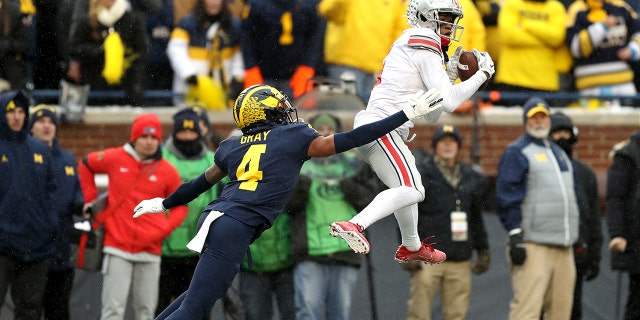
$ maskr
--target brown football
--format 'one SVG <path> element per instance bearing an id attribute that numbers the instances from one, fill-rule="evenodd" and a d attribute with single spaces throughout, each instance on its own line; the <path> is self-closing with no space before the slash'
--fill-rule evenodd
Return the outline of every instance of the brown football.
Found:
<path id="1" fill-rule="evenodd" d="M 463 50 L 460 55 L 458 69 L 458 74 L 461 81 L 465 81 L 475 74 L 479 69 L 477 60 L 473 52 L 469 51 Z M 485 88 L 489 81 L 489 80 L 482 84 L 478 90 L 481 90 Z"/>

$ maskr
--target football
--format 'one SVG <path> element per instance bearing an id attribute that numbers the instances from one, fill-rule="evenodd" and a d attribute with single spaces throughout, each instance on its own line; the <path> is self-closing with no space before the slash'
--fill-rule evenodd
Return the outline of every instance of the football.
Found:
<path id="1" fill-rule="evenodd" d="M 478 63 L 476 58 L 473 52 L 469 51 L 463 50 L 460 55 L 459 59 L 458 70 L 458 74 L 461 81 L 465 81 L 475 74 L 479 69 Z M 484 89 L 488 85 L 489 79 L 482 84 L 478 90 Z"/>

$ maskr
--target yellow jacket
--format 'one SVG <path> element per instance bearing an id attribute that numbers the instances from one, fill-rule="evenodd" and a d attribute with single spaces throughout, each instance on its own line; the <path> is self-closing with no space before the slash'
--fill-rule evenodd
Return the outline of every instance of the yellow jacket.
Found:
<path id="1" fill-rule="evenodd" d="M 502 7 L 498 19 L 498 25 L 502 46 L 496 70 L 496 82 L 539 90 L 554 91 L 559 90 L 559 77 L 557 68 L 556 53 L 562 46 L 565 40 L 567 15 L 564 6 L 558 0 L 548 0 L 543 2 L 519 0 L 507 0 Z"/>
<path id="2" fill-rule="evenodd" d="M 463 49 L 470 51 L 474 48 L 480 51 L 486 51 L 486 31 L 482 19 L 482 17 L 475 5 L 471 0 L 458 0 L 458 2 L 461 6 L 463 11 L 463 17 L 460 21 L 460 25 L 464 27 L 463 35 L 460 42 L 455 41 L 451 41 L 449 46 L 448 53 L 451 56 L 459 46 L 462 45 Z"/>
<path id="3" fill-rule="evenodd" d="M 382 67 L 382 62 L 396 38 L 408 27 L 406 19 L 406 9 L 409 1 L 403 0 L 322 0 L 318 5 L 318 13 L 327 20 L 324 51 L 326 63 L 352 67 L 371 73 L 378 73 Z"/>

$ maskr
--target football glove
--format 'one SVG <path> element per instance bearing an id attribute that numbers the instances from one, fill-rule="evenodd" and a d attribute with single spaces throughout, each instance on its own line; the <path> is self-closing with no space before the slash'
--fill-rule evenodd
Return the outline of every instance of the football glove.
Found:
<path id="1" fill-rule="evenodd" d="M 164 199 L 158 197 L 153 199 L 145 200 L 141 201 L 134 209 L 134 213 L 133 218 L 137 218 L 142 215 L 150 213 L 162 213 L 166 211 L 166 210 L 162 203 Z"/>
<path id="2" fill-rule="evenodd" d="M 478 62 L 478 66 L 479 70 L 477 71 L 482 71 L 486 73 L 488 76 L 487 80 L 491 78 L 495 72 L 495 68 L 493 60 L 487 52 L 480 52 L 476 49 L 474 48 L 472 52 L 475 56 Z"/>
<path id="3" fill-rule="evenodd" d="M 442 111 L 442 98 L 439 90 L 435 88 L 431 88 L 426 93 L 422 90 L 419 91 L 408 100 L 408 105 L 403 108 L 403 110 L 408 119 L 414 121 L 424 116 L 426 118 L 432 115 L 436 115 L 439 117 Z"/>
<path id="4" fill-rule="evenodd" d="M 446 72 L 451 83 L 454 83 L 459 77 L 458 71 L 459 61 L 460 56 L 463 49 L 462 46 L 459 46 L 451 57 L 449 57 L 449 60 L 446 65 Z"/>

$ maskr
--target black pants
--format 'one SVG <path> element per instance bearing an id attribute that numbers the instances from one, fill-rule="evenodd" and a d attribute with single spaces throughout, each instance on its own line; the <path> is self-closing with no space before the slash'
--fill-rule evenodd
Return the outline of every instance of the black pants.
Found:
<path id="1" fill-rule="evenodd" d="M 9 287 L 11 287 L 11 296 L 15 306 L 14 313 L 15 319 L 32 320 L 40 320 L 42 311 L 43 301 L 49 265 L 49 260 L 45 258 L 40 260 L 25 262 L 19 260 L 13 257 L 0 254 L 0 304 L 4 303 L 4 298 Z"/>
<path id="2" fill-rule="evenodd" d="M 49 271 L 48 276 L 43 304 L 44 309 L 45 319 L 50 320 L 67 320 L 70 318 L 69 311 L 69 302 L 72 288 L 74 273 L 74 269 L 72 268 L 60 271 Z"/>
<path id="3" fill-rule="evenodd" d="M 633 320 L 640 319 L 640 273 L 629 273 L 629 283 L 628 296 L 626 305 L 625 310 L 625 320 Z"/>

